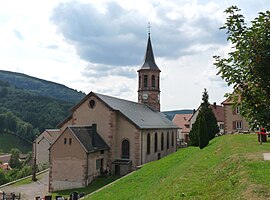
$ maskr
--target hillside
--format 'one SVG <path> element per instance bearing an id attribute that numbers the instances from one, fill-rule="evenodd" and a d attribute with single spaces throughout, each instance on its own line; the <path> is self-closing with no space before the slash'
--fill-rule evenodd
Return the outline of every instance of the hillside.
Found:
<path id="1" fill-rule="evenodd" d="M 0 82 L 0 133 L 7 132 L 12 132 L 22 136 L 31 141 L 38 130 L 41 132 L 47 128 L 55 128 L 57 124 L 63 120 L 69 113 L 69 109 L 75 104 L 67 102 L 50 98 L 51 97 L 44 97 L 34 93 L 28 91 L 24 89 L 18 88 L 14 86 L 7 82 L 1 81 Z"/>
<path id="2" fill-rule="evenodd" d="M 176 114 L 192 114 L 193 112 L 193 110 L 189 109 L 185 109 L 183 110 L 179 110 L 165 111 L 162 112 L 168 119 L 172 121 L 172 120 Z"/>
<path id="3" fill-rule="evenodd" d="M 32 151 L 32 145 L 23 141 L 16 137 L 10 134 L 0 134 L 0 153 L 2 152 L 6 152 L 6 153 L 10 152 L 12 148 L 16 148 L 20 150 L 20 152 L 25 153 L 25 154 L 31 151 Z"/>
<path id="4" fill-rule="evenodd" d="M 250 135 L 227 135 L 213 139 L 205 149 L 201 150 L 195 147 L 190 147 L 180 150 L 175 153 L 157 161 L 146 164 L 141 169 L 110 186 L 86 198 L 87 199 L 153 199 L 217 199 L 270 199 L 270 166 L 269 161 L 263 161 L 263 152 L 270 152 L 270 143 L 259 145 L 255 134 Z"/>
<path id="5" fill-rule="evenodd" d="M 76 91 L 77 90 L 72 89 L 60 84 L 40 79 L 33 77 L 20 73 L 6 71 L 0 70 L 0 80 L 5 82 L 9 82 L 10 84 L 22 89 L 23 89 L 29 92 L 32 92 L 38 95 L 46 97 L 50 97 L 54 99 L 65 101 L 74 104 L 80 101 L 85 95 L 84 93 Z"/>

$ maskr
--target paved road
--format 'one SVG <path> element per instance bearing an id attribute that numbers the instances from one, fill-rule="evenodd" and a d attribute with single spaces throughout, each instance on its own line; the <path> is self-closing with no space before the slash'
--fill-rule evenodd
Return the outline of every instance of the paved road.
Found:
<path id="1" fill-rule="evenodd" d="M 3 154 L 5 155 L 0 155 L 0 162 L 1 160 L 4 164 L 5 163 L 9 162 L 11 154 Z"/>
<path id="2" fill-rule="evenodd" d="M 41 174 L 37 176 L 38 180 L 38 181 L 30 183 L 31 184 L 21 185 L 19 186 L 11 185 L 0 188 L 0 190 L 5 192 L 8 193 L 14 192 L 15 193 L 21 193 L 21 199 L 24 200 L 33 200 L 38 196 L 43 197 L 48 194 L 48 181 L 49 173 L 48 171 L 46 172 Z"/>

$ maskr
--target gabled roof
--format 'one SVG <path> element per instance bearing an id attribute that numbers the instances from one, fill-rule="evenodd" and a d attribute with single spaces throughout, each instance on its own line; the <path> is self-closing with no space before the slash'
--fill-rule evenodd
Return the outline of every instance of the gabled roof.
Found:
<path id="1" fill-rule="evenodd" d="M 186 133 L 190 131 L 189 124 L 189 119 L 191 118 L 192 114 L 176 114 L 173 119 L 173 121 L 178 127 L 182 129 L 182 132 Z"/>
<path id="2" fill-rule="evenodd" d="M 219 105 L 217 105 L 214 103 L 213 105 L 211 104 L 207 107 L 211 108 L 217 120 L 217 122 L 224 122 L 224 110 L 223 106 Z M 190 118 L 190 119 L 194 118 L 192 117 L 197 115 L 194 115 L 200 110 L 201 106 L 201 104 L 199 107 L 193 114 Z"/>
<path id="3" fill-rule="evenodd" d="M 141 129 L 166 128 L 177 128 L 177 126 L 175 125 L 163 115 L 163 114 L 152 109 L 146 105 L 141 103 L 138 103 L 121 99 L 109 96 L 99 94 L 95 93 L 102 101 L 114 110 L 118 111 L 126 117 L 138 127 Z"/>
<path id="4" fill-rule="evenodd" d="M 152 46 L 150 36 L 150 35 L 149 33 L 148 39 L 146 51 L 144 61 L 144 63 L 139 71 L 142 70 L 146 70 L 150 69 L 152 70 L 156 70 L 160 71 L 160 70 L 156 64 L 155 62 Z"/>
<path id="5" fill-rule="evenodd" d="M 209 105 L 209 108 L 211 108 L 217 120 L 217 122 L 224 122 L 224 110 L 223 106 L 219 105 Z"/>
<path id="6" fill-rule="evenodd" d="M 162 129 L 160 128 L 169 129 L 167 128 L 175 129 L 179 128 L 175 125 L 163 115 L 163 114 L 152 109 L 146 105 L 141 103 L 138 103 L 118 98 L 100 94 L 92 92 L 90 92 L 86 97 L 81 100 L 78 104 L 74 106 L 71 110 L 73 112 L 83 103 L 92 96 L 94 96 L 104 103 L 107 106 L 113 110 L 117 111 L 121 114 L 126 118 L 139 129 Z"/>
<path id="7" fill-rule="evenodd" d="M 50 145 L 59 137 L 60 133 L 60 129 L 47 129 L 39 135 L 36 141 L 37 141 L 38 145 L 44 138 Z"/>
<path id="8" fill-rule="evenodd" d="M 109 149 L 108 145 L 106 143 L 96 131 L 96 130 L 91 127 L 93 126 L 68 126 L 68 129 L 72 132 L 82 145 L 86 151 L 88 153 L 103 150 Z"/>

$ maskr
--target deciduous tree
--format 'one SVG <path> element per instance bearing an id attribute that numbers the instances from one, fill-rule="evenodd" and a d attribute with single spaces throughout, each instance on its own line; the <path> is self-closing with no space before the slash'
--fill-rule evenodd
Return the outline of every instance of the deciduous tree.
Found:
<path id="1" fill-rule="evenodd" d="M 244 16 L 238 12 L 241 11 L 236 6 L 232 6 L 225 10 L 225 12 L 228 16 L 224 26 L 220 28 L 227 30 L 227 40 L 231 42 L 232 46 L 232 50 L 225 59 L 214 55 L 216 68 L 219 70 L 218 74 L 226 81 L 228 85 L 232 85 L 234 89 L 234 95 L 231 95 L 234 101 L 234 105 L 238 104 L 241 113 L 251 125 L 259 125 L 270 128 L 270 11 L 262 12 L 252 21 L 249 26 L 246 24 Z M 238 101 L 239 96 L 241 101 Z"/>

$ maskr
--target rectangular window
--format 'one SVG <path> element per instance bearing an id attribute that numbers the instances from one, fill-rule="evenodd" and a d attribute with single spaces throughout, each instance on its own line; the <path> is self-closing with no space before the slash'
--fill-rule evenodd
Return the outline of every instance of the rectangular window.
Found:
<path id="1" fill-rule="evenodd" d="M 238 130 L 242 129 L 242 121 L 236 121 L 236 129 L 238 129 Z"/>
<path id="2" fill-rule="evenodd" d="M 224 129 L 224 124 L 220 124 L 219 127 L 220 129 Z"/>
<path id="3" fill-rule="evenodd" d="M 172 132 L 171 138 L 172 142 L 171 140 L 172 146 L 173 148 L 174 144 L 174 132 Z"/>
<path id="4" fill-rule="evenodd" d="M 236 114 L 240 114 L 240 109 L 237 105 L 236 110 Z"/>
<path id="5" fill-rule="evenodd" d="M 68 143 L 67 142 L 67 138 L 64 138 L 64 144 Z"/>
<path id="6" fill-rule="evenodd" d="M 69 145 L 73 144 L 72 143 L 72 138 L 69 138 Z"/>
<path id="7" fill-rule="evenodd" d="M 143 87 L 148 87 L 148 76 L 146 75 L 144 75 L 144 82 Z"/>
<path id="8" fill-rule="evenodd" d="M 101 165 L 100 159 L 97 159 L 96 162 L 96 170 L 99 170 L 101 166 L 100 163 Z"/>

